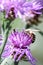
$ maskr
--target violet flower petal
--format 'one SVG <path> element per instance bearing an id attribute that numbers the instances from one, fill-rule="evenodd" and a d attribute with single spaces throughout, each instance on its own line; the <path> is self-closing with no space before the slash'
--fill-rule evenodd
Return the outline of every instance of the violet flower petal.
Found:
<path id="1" fill-rule="evenodd" d="M 16 54 L 14 56 L 14 60 L 16 60 L 17 56 L 19 53 L 17 51 Z"/>
<path id="2" fill-rule="evenodd" d="M 17 62 L 21 60 L 21 59 L 24 54 L 25 50 L 23 50 L 21 54 L 19 56 L 17 60 L 16 59 Z"/>
<path id="3" fill-rule="evenodd" d="M 36 59 L 34 59 L 30 51 L 30 50 L 27 49 L 26 51 L 26 55 L 28 59 L 31 63 L 33 65 L 35 65 Z"/>

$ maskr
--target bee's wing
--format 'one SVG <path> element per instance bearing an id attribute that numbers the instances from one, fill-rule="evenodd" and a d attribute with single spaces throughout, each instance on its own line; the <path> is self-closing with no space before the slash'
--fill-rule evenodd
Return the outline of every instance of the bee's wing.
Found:
<path id="1" fill-rule="evenodd" d="M 25 29 L 25 31 L 35 32 L 39 32 L 41 30 L 31 29 Z"/>

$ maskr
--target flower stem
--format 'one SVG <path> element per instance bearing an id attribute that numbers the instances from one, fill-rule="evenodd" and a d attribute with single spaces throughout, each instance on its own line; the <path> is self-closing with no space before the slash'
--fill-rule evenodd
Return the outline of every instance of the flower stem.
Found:
<path id="1" fill-rule="evenodd" d="M 4 36 L 3 40 L 4 40 L 2 44 L 0 50 L 1 48 L 0 59 L 1 57 L 1 56 L 4 50 L 5 46 L 6 45 L 9 33 L 10 29 L 11 31 L 11 25 L 10 27 L 11 22 L 10 24 L 6 24 L 10 26 L 7 27 L 7 30 L 6 28 L 2 30 L 4 30 L 4 34 L 3 32 Z M 9 22 L 10 22 L 10 21 L 9 20 Z M 3 27 L 2 26 L 2 28 L 3 28 Z"/>
<path id="2" fill-rule="evenodd" d="M 14 65 L 18 65 L 19 62 L 16 62 L 15 60 Z"/>

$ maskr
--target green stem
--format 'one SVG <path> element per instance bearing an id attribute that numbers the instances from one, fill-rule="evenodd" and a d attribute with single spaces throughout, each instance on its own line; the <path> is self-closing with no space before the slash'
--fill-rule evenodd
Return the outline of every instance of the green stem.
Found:
<path id="1" fill-rule="evenodd" d="M 8 34 L 6 33 L 4 42 L 2 46 L 1 46 L 2 48 L 1 55 L 3 51 L 6 44 L 8 38 Z M 9 31 L 8 30 L 8 32 L 9 32 Z"/>
<path id="2" fill-rule="evenodd" d="M 15 60 L 14 65 L 18 65 L 19 62 L 16 62 Z"/>
<path id="3" fill-rule="evenodd" d="M 6 45 L 9 33 L 9 32 L 11 29 L 10 23 L 9 26 L 7 29 L 7 32 L 5 28 L 4 34 L 5 34 L 4 39 L 5 37 L 3 44 L 1 46 L 1 50 L 0 57 L 1 59 L 1 56 L 4 50 L 5 46 Z M 4 30 L 4 29 L 3 28 L 3 30 Z M 5 32 L 6 32 L 7 33 L 5 33 Z"/>

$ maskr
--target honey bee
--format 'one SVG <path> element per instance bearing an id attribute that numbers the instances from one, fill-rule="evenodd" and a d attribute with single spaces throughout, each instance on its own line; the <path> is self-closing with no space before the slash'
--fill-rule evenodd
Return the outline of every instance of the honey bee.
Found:
<path id="1" fill-rule="evenodd" d="M 31 36 L 29 37 L 32 37 L 32 43 L 34 43 L 36 38 L 36 36 L 34 32 L 40 31 L 41 30 L 37 30 L 27 29 L 24 31 Z"/>

